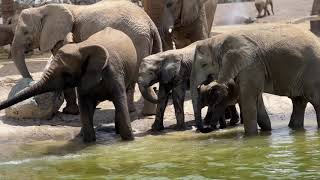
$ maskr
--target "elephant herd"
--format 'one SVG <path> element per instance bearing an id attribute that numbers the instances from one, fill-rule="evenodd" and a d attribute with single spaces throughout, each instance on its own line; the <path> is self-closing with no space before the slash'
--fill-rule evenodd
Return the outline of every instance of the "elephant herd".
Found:
<path id="1" fill-rule="evenodd" d="M 314 106 L 317 116 L 318 127 L 320 127 L 320 78 L 315 74 L 320 73 L 320 44 L 316 36 L 310 32 L 302 30 L 291 25 L 279 25 L 239 31 L 209 37 L 217 0 L 165 0 L 162 23 L 158 30 L 151 18 L 139 7 L 128 1 L 114 1 L 106 0 L 87 6 L 63 4 L 53 4 L 22 10 L 16 25 L 12 46 L 12 57 L 22 77 L 31 77 L 25 62 L 25 54 L 38 47 L 41 51 L 51 51 L 53 55 L 40 80 L 30 87 L 23 90 L 13 97 L 0 104 L 0 110 L 36 95 L 51 91 L 64 91 L 67 104 L 63 112 L 74 114 L 79 112 L 82 125 L 81 133 L 85 142 L 93 142 L 96 138 L 93 123 L 93 114 L 98 103 L 105 100 L 111 100 L 115 107 L 115 129 L 123 140 L 134 140 L 129 113 L 135 111 L 133 100 L 135 83 L 139 84 L 139 89 L 145 100 L 143 114 L 156 114 L 152 130 L 164 130 L 163 119 L 168 100 L 171 93 L 177 122 L 177 129 L 185 129 L 184 110 L 185 91 L 190 88 L 196 126 L 200 132 L 211 132 L 219 123 L 221 129 L 227 126 L 225 118 L 231 118 L 229 125 L 236 125 L 240 120 L 234 104 L 239 103 L 241 118 L 244 124 L 245 134 L 254 135 L 258 133 L 258 126 L 265 131 L 271 131 L 271 123 L 265 108 L 262 96 L 263 92 L 290 97 L 293 103 L 293 110 L 289 125 L 292 128 L 303 128 L 304 112 L 308 101 Z M 201 115 L 201 109 L 205 106 L 209 106 L 204 125 Z M 157 95 L 151 86 L 159 83 Z M 178 49 L 172 49 L 174 43 Z M 79 109 L 76 101 L 78 97 Z"/>

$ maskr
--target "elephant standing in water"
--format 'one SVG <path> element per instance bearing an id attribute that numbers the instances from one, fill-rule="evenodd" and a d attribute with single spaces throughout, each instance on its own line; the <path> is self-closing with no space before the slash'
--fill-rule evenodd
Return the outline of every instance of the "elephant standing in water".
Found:
<path id="1" fill-rule="evenodd" d="M 93 34 L 107 27 L 111 27 L 124 32 L 131 38 L 137 51 L 138 61 L 137 69 L 143 57 L 162 51 L 162 45 L 158 30 L 155 25 L 146 13 L 139 7 L 128 1 L 102 1 L 92 5 L 84 5 L 52 4 L 35 8 L 26 9 L 22 11 L 18 21 L 12 46 L 12 57 L 19 71 L 23 77 L 31 77 L 25 62 L 25 54 L 33 49 L 38 48 L 42 51 L 50 51 L 54 54 L 63 45 L 64 39 L 68 33 L 73 32 L 73 42 L 81 42 L 85 40 Z M 78 110 L 76 102 L 76 97 L 74 89 L 69 90 L 65 90 L 67 105 L 63 112 L 77 114 Z M 147 103 L 142 113 L 149 114 L 155 113 L 156 105 Z M 129 110 L 134 111 L 133 99 L 134 85 L 129 88 Z M 154 92 L 151 88 L 147 91 L 154 94 Z"/>
<path id="2" fill-rule="evenodd" d="M 264 130 L 271 130 L 271 124 L 263 102 L 262 93 L 265 92 L 278 95 L 290 97 L 293 103 L 293 110 L 290 121 L 289 126 L 293 128 L 303 128 L 304 112 L 308 101 L 314 106 L 317 116 L 318 127 L 320 128 L 320 77 L 315 75 L 320 73 L 320 43 L 317 37 L 309 31 L 305 31 L 291 25 L 282 25 L 269 28 L 259 28 L 251 30 L 240 31 L 229 34 L 218 35 L 212 38 L 199 42 L 196 48 L 194 61 L 191 76 L 191 92 L 195 118 L 199 130 L 204 129 L 201 117 L 201 109 L 198 102 L 199 95 L 197 88 L 207 77 L 210 73 L 218 83 L 223 85 L 230 79 L 237 78 L 237 83 L 240 89 L 240 106 L 244 124 L 245 133 L 248 135 L 253 135 L 258 133 L 257 123 Z"/>
<path id="3" fill-rule="evenodd" d="M 97 103 L 107 99 L 112 101 L 115 107 L 115 124 L 116 130 L 124 140 L 133 140 L 133 134 L 131 129 L 129 111 L 128 111 L 126 91 L 134 84 L 137 74 L 137 54 L 133 42 L 127 35 L 120 31 L 111 28 L 107 28 L 91 36 L 86 40 L 80 43 L 72 43 L 64 46 L 56 52 L 56 54 L 43 74 L 42 78 L 36 83 L 30 87 L 23 90 L 10 99 L 0 104 L 0 110 L 36 95 L 51 91 L 57 91 L 69 88 L 77 87 L 78 98 L 80 109 L 80 117 L 82 124 L 82 134 L 84 142 L 91 142 L 96 140 L 93 124 L 93 116 Z"/>
<path id="4" fill-rule="evenodd" d="M 183 48 L 196 41 L 208 38 L 210 35 L 211 29 L 213 22 L 218 0 L 164 0 L 164 7 L 162 15 L 162 20 L 160 29 L 160 33 L 163 40 L 164 50 L 173 49 L 172 40 L 175 44 L 176 48 Z"/>

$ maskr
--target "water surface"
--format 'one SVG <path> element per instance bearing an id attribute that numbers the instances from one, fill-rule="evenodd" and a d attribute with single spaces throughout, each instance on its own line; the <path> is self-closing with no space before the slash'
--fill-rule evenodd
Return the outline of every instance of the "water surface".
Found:
<path id="1" fill-rule="evenodd" d="M 243 127 L 234 128 L 207 134 L 199 134 L 191 131 L 181 132 L 172 132 L 164 135 L 139 137 L 133 142 L 123 142 L 116 140 L 101 140 L 97 143 L 89 146 L 77 142 L 49 141 L 31 142 L 17 145 L 13 142 L 2 142 L 0 149 L 0 179 L 128 179 L 155 179 L 159 180 L 172 179 L 247 179 L 251 178 L 260 179 L 320 179 L 320 134 L 314 122 L 306 127 L 306 131 L 292 131 L 284 125 L 275 125 L 274 129 L 271 134 L 266 134 L 251 138 L 243 138 Z"/>

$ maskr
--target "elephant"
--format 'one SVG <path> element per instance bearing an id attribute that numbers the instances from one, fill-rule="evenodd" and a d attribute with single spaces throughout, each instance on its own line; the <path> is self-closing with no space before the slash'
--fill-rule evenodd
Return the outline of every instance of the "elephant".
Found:
<path id="1" fill-rule="evenodd" d="M 60 91 L 64 89 L 77 87 L 77 91 L 80 110 L 80 117 L 82 125 L 81 134 L 82 132 L 84 142 L 92 142 L 96 140 L 93 124 L 93 116 L 97 103 L 106 100 L 112 101 L 115 107 L 115 124 L 116 132 L 119 133 L 123 140 L 134 140 L 133 136 L 127 102 L 127 92 L 130 86 L 135 83 L 135 77 L 137 73 L 137 54 L 132 40 L 124 33 L 115 29 L 107 27 L 107 28 L 92 35 L 86 40 L 79 43 L 74 43 L 66 44 L 58 50 L 46 69 L 43 74 L 40 80 L 30 87 L 26 88 L 10 99 L 5 101 L 0 104 L 0 110 L 36 95 L 51 91 Z"/>
<path id="2" fill-rule="evenodd" d="M 238 101 L 239 97 L 239 88 L 234 80 L 230 79 L 226 84 L 219 84 L 213 81 L 208 84 L 202 84 L 198 87 L 198 91 L 200 100 L 201 108 L 207 106 L 211 107 L 211 111 L 209 111 L 203 121 L 210 125 L 215 129 L 219 120 L 220 127 L 221 129 L 226 127 L 225 115 L 225 111 L 229 109 L 230 115 L 230 125 L 232 126 L 236 125 L 239 121 L 239 116 L 236 109 L 235 105 Z"/>
<path id="3" fill-rule="evenodd" d="M 195 59 L 192 66 L 192 70 L 190 78 L 190 86 L 195 118 L 198 130 L 204 129 L 201 117 L 201 110 L 199 104 L 197 87 L 211 74 L 217 83 L 224 84 L 230 79 L 237 78 L 237 83 L 239 87 L 239 98 L 241 113 L 243 118 L 245 135 L 255 135 L 258 133 L 257 122 L 262 130 L 271 131 L 271 123 L 267 113 L 263 102 L 262 93 L 265 92 L 291 98 L 293 103 L 293 110 L 290 121 L 289 127 L 294 128 L 303 128 L 304 114 L 307 102 L 309 102 L 314 106 L 317 117 L 318 128 L 320 128 L 320 78 L 314 75 L 320 73 L 320 44 L 316 36 L 309 31 L 306 31 L 292 25 L 278 25 L 271 27 L 265 27 L 248 30 L 243 30 L 228 34 L 221 34 L 198 43 L 195 52 Z"/>
<path id="4" fill-rule="evenodd" d="M 175 127 L 179 130 L 182 130 L 186 128 L 185 124 L 184 115 L 184 106 L 185 93 L 188 87 L 188 84 L 191 71 L 192 62 L 194 57 L 194 53 L 196 45 L 196 42 L 184 48 L 175 50 L 170 50 L 145 57 L 141 63 L 139 70 L 139 74 L 138 83 L 140 91 L 144 98 L 153 103 L 158 103 L 155 121 L 152 126 L 153 130 L 159 131 L 164 129 L 163 122 L 164 113 L 166 108 L 170 92 L 172 90 L 172 96 L 177 122 L 177 126 Z M 147 89 L 154 84 L 159 82 L 158 97 L 153 96 L 148 93 Z"/>
<path id="5" fill-rule="evenodd" d="M 173 49 L 172 40 L 175 44 L 175 47 L 178 49 L 185 47 L 194 42 L 200 40 L 210 37 L 211 29 L 213 22 L 218 0 L 165 0 L 164 5 L 160 26 L 160 34 L 163 40 L 163 46 L 164 50 Z"/>
<path id="6" fill-rule="evenodd" d="M 271 0 L 255 0 L 255 6 L 258 12 L 257 18 L 265 17 L 267 14 L 269 17 L 270 13 L 268 9 L 268 5 L 272 6 L 271 7 L 271 10 L 274 16 L 273 5 L 273 1 Z M 261 14 L 263 10 L 264 12 L 264 13 L 262 16 Z"/>
<path id="7" fill-rule="evenodd" d="M 172 92 L 172 96 L 176 119 L 177 119 L 177 123 L 176 130 L 183 130 L 187 127 L 185 126 L 184 107 L 184 103 L 186 90 L 188 89 L 189 84 L 189 80 L 191 72 L 192 63 L 194 58 L 194 53 L 197 42 L 196 42 L 184 48 L 175 50 L 170 50 L 145 57 L 140 65 L 138 83 L 140 91 L 144 98 L 154 103 L 158 103 L 156 114 L 155 121 L 152 126 L 152 130 L 159 131 L 164 129 L 163 120 L 165 109 L 167 105 L 170 92 Z M 158 98 L 149 94 L 148 93 L 147 89 L 155 83 L 159 83 Z"/>
<path id="8" fill-rule="evenodd" d="M 93 34 L 107 27 L 111 27 L 124 32 L 131 38 L 137 51 L 138 61 L 137 69 L 143 57 L 162 51 L 161 39 L 158 31 L 155 25 L 146 13 L 140 8 L 129 1 L 101 1 L 91 5 L 51 4 L 39 7 L 27 9 L 23 10 L 19 18 L 14 37 L 11 50 L 13 59 L 20 73 L 24 77 L 31 77 L 25 62 L 25 53 L 38 47 L 43 52 L 51 50 L 54 55 L 59 48 L 64 45 L 64 40 L 68 33 L 73 33 L 73 42 L 80 42 L 85 40 Z M 67 104 L 64 110 L 65 113 L 78 114 L 75 91 L 72 89 L 64 91 Z M 144 114 L 153 114 L 156 108 L 155 105 L 146 102 L 143 111 Z M 135 111 L 133 103 L 134 84 L 128 92 L 130 94 L 129 103 L 129 108 L 130 112 Z M 152 89 L 148 90 L 155 95 Z"/>

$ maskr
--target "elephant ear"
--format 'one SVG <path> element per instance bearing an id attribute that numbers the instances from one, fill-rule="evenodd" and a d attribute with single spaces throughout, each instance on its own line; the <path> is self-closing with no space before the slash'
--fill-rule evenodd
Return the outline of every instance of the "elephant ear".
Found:
<path id="1" fill-rule="evenodd" d="M 48 51 L 54 48 L 54 47 L 59 41 L 63 41 L 69 32 L 73 31 L 72 30 L 74 19 L 70 11 L 63 5 L 51 4 L 53 5 L 48 5 L 43 7 L 41 11 L 42 16 L 43 16 L 41 20 L 42 29 L 40 37 L 40 50 L 43 51 Z"/>
<path id="2" fill-rule="evenodd" d="M 166 82 L 164 83 L 168 83 L 179 73 L 181 66 L 181 61 L 174 58 L 168 58 L 163 61 L 161 69 L 161 81 Z"/>
<path id="3" fill-rule="evenodd" d="M 99 45 L 92 45 L 88 46 L 82 47 L 80 49 L 80 53 L 82 56 L 82 74 L 80 83 L 79 87 L 81 90 L 86 92 L 92 88 L 99 83 L 102 79 L 102 72 L 104 67 L 107 62 L 109 55 L 108 51 L 103 47 Z"/>
<path id="4" fill-rule="evenodd" d="M 199 17 L 199 13 L 200 9 L 207 0 L 182 0 L 181 17 L 181 25 L 187 25 L 191 24 Z"/>
<path id="5" fill-rule="evenodd" d="M 221 62 L 219 62 L 220 66 L 221 66 L 220 69 L 217 82 L 220 83 L 227 83 L 230 79 L 234 79 L 242 70 L 254 62 L 254 55 L 252 52 L 254 47 L 252 45 L 253 42 L 249 41 L 241 36 L 233 35 L 229 35 L 224 41 L 221 46 L 220 49 L 220 54 L 222 54 Z M 257 46 L 257 43 L 253 45 Z"/>

